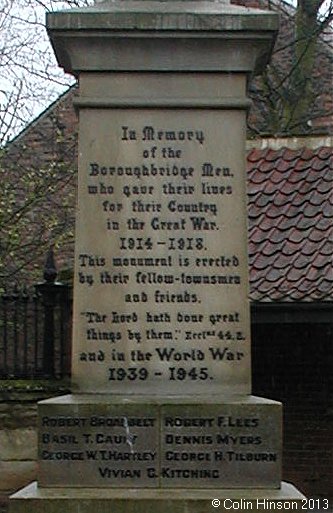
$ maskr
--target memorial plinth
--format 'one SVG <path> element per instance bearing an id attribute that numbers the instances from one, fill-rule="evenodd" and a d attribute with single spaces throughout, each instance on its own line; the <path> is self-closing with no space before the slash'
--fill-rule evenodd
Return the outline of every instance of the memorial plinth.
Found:
<path id="1" fill-rule="evenodd" d="M 80 394 L 76 396 L 66 396 L 41 403 L 39 413 L 39 453 L 41 457 L 39 472 L 39 485 L 43 487 L 162 488 L 279 488 L 281 481 L 281 405 L 276 402 L 251 396 L 211 397 L 199 398 L 148 396 L 114 396 L 110 397 Z"/>
<path id="2" fill-rule="evenodd" d="M 207 512 L 213 498 L 294 501 L 300 507 L 302 496 L 293 487 L 281 483 L 281 403 L 251 396 L 250 325 L 248 294 L 247 228 L 245 160 L 246 115 L 249 104 L 246 94 L 248 78 L 267 62 L 278 26 L 275 13 L 232 6 L 229 2 L 165 1 L 132 1 L 98 2 L 94 7 L 50 14 L 47 20 L 49 34 L 60 64 L 79 78 L 80 94 L 76 102 L 79 115 L 79 163 L 75 258 L 72 395 L 39 403 L 39 466 L 38 487 L 32 485 L 12 498 L 11 513 L 27 511 L 57 513 L 65 508 L 69 512 Z M 250 508 L 257 511 L 266 507 L 259 501 Z"/>

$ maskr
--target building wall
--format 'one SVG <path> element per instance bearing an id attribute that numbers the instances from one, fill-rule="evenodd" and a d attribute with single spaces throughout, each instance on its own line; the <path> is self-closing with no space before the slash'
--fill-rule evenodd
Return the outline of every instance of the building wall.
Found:
<path id="1" fill-rule="evenodd" d="M 253 394 L 281 401 L 284 407 L 283 479 L 292 482 L 309 498 L 319 496 L 328 498 L 333 496 L 333 412 L 332 369 L 333 365 L 332 348 L 332 324 L 306 324 L 306 318 L 304 324 L 281 324 L 277 325 L 267 324 L 253 326 Z"/>
<path id="2" fill-rule="evenodd" d="M 32 481 L 36 480 L 37 470 L 37 401 L 66 393 L 69 389 L 61 382 L 14 381 L 0 381 L 0 512 L 2 502 L 6 502 L 9 495 Z"/>
<path id="3" fill-rule="evenodd" d="M 20 487 L 35 479 L 36 473 L 37 443 L 36 414 L 37 407 L 35 398 L 27 396 L 25 401 L 20 401 L 11 394 L 3 394 L 0 400 L 0 499 Z"/>

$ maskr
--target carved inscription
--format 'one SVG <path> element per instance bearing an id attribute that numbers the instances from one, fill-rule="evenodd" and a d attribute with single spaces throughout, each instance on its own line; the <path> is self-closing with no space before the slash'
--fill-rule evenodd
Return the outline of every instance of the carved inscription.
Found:
<path id="1" fill-rule="evenodd" d="M 97 387 L 104 390 L 131 389 L 144 392 L 154 386 L 166 392 L 175 391 L 181 386 L 189 390 L 218 389 L 221 385 L 233 387 L 234 391 L 247 392 L 249 380 L 249 321 L 247 307 L 247 272 L 242 159 L 235 158 L 228 142 L 228 127 L 223 128 L 226 133 L 219 141 L 214 120 L 187 115 L 185 122 L 180 113 L 163 115 L 150 112 L 147 120 L 143 114 L 118 114 L 111 123 L 106 113 L 101 113 L 103 130 L 86 122 L 89 132 L 80 165 L 79 205 L 80 213 L 77 232 L 76 270 L 75 283 L 78 298 L 76 314 L 77 323 L 74 340 L 74 375 L 77 379 L 98 374 Z M 96 125 L 96 115 L 90 119 Z"/>
<path id="2" fill-rule="evenodd" d="M 92 414 L 79 414 L 78 416 L 53 414 L 40 416 L 40 434 L 39 453 L 41 465 L 41 477 L 43 486 L 65 484 L 64 465 L 71 473 L 72 479 L 71 486 L 145 486 L 150 487 L 157 486 L 158 482 L 152 471 L 159 465 L 158 443 L 159 429 L 159 421 L 152 407 L 149 414 L 144 408 L 142 413 L 138 412 L 134 414 L 123 408 L 122 416 L 115 411 L 105 416 L 97 407 Z"/>
<path id="3" fill-rule="evenodd" d="M 279 484 L 281 467 L 279 425 L 280 421 L 279 411 L 273 411 L 273 423 L 268 429 L 262 408 L 252 408 L 242 405 L 203 407 L 204 413 L 196 406 L 187 405 L 157 408 L 150 406 L 143 407 L 141 412 L 132 412 L 123 404 L 121 411 L 110 408 L 108 414 L 102 413 L 103 409 L 98 407 L 85 412 L 79 411 L 75 417 L 64 412 L 55 414 L 50 410 L 43 412 L 40 418 L 39 451 L 42 479 L 45 486 L 67 484 L 63 469 L 65 465 L 72 475 L 72 483 L 76 486 L 88 486 L 177 487 L 222 487 L 233 486 L 248 487 L 260 482 L 262 486 L 274 486 Z"/>
<path id="4" fill-rule="evenodd" d="M 261 483 L 266 482 L 272 484 L 279 481 L 280 459 L 276 439 L 272 445 L 268 434 L 265 430 L 265 421 L 253 412 L 243 415 L 240 410 L 232 414 L 230 411 L 224 412 L 222 407 L 220 415 L 204 416 L 197 414 L 193 408 L 185 415 L 179 409 L 179 414 L 174 415 L 166 414 L 162 417 L 161 426 L 162 436 L 161 477 L 165 487 L 186 486 L 186 482 L 195 482 L 200 487 L 206 486 L 245 487 L 259 482 L 258 475 L 265 474 L 261 479 Z"/>

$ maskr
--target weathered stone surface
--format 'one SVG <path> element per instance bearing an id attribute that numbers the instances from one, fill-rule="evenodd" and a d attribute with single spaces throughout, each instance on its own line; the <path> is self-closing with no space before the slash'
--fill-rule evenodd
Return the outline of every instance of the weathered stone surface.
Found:
<path id="1" fill-rule="evenodd" d="M 146 1 L 121 1 L 106 2 L 87 8 L 75 9 L 54 13 L 49 13 L 47 17 L 47 25 L 50 32 L 54 30 L 76 30 L 81 31 L 97 29 L 111 32 L 120 28 L 127 30 L 135 29 L 137 33 L 149 30 L 172 31 L 185 31 L 189 33 L 193 31 L 202 31 L 209 38 L 209 31 L 222 33 L 248 31 L 263 31 L 275 32 L 278 27 L 278 18 L 274 12 L 237 6 L 224 2 L 198 1 L 168 1 L 162 2 Z"/>
<path id="2" fill-rule="evenodd" d="M 267 63 L 278 26 L 278 17 L 271 11 L 260 11 L 217 2 L 179 2 L 120 1 L 105 3 L 87 8 L 48 14 L 47 19 L 48 30 L 59 61 L 65 70 L 74 74 L 84 70 L 106 71 L 137 70 L 154 71 L 196 71 L 242 71 L 250 74 L 254 68 L 257 72 Z M 75 40 L 69 33 L 70 29 L 75 35 Z"/>
<path id="3" fill-rule="evenodd" d="M 49 382 L 44 383 L 31 381 L 7 381 L 3 380 L 0 385 L 0 492 L 9 494 L 36 478 L 37 470 L 37 400 L 44 399 L 56 393 L 63 393 L 66 389 L 57 383 L 53 384 Z"/>
<path id="4" fill-rule="evenodd" d="M 135 487 L 139 485 L 149 487 L 158 485 L 157 477 L 151 477 L 150 467 L 155 467 L 159 457 L 159 413 L 157 407 L 148 403 L 137 402 L 130 400 L 118 403 L 109 398 L 98 396 L 91 397 L 81 396 L 69 396 L 53 401 L 47 401 L 40 404 L 39 416 L 40 420 L 39 433 L 39 482 L 41 486 L 82 486 L 97 487 L 120 486 Z"/>
<path id="5" fill-rule="evenodd" d="M 20 403 L 9 401 L 0 404 L 0 411 L 1 427 L 8 429 L 14 429 L 18 427 L 23 428 L 27 428 L 32 427 L 36 425 L 37 417 L 37 401 L 33 404 L 24 402 Z"/>
<path id="6" fill-rule="evenodd" d="M 79 206 L 80 212 L 76 227 L 76 255 L 73 354 L 73 385 L 77 391 L 86 392 L 150 394 L 152 389 L 159 395 L 178 394 L 180 384 L 183 394 L 231 393 L 250 394 L 250 321 L 249 317 L 244 158 L 240 148 L 246 114 L 241 109 L 203 110 L 199 118 L 196 109 L 183 109 L 179 105 L 178 109 L 82 109 L 80 116 Z M 179 94 L 181 104 L 186 94 L 183 80 L 183 95 Z M 242 82 L 234 80 L 235 85 L 242 91 Z M 219 84 L 221 88 L 226 87 L 221 77 Z M 145 88 L 147 101 L 150 91 Z"/>
<path id="7" fill-rule="evenodd" d="M 37 471 L 37 461 L 0 461 L 0 490 L 3 492 L 11 492 L 23 486 L 36 479 Z"/>
<path id="8" fill-rule="evenodd" d="M 281 404 L 253 397 L 246 399 L 224 401 L 219 404 L 189 405 L 183 404 L 163 406 L 161 418 L 161 462 L 162 486 L 168 487 L 241 488 L 279 488 L 281 481 Z"/>
<path id="9" fill-rule="evenodd" d="M 25 428 L 21 429 L 8 429 L 0 431 L 0 450 L 1 460 L 5 461 L 12 460 L 37 460 L 37 433 L 36 429 L 30 428 Z"/>
<path id="10" fill-rule="evenodd" d="M 281 489 L 275 490 L 264 490 L 260 489 L 246 490 L 228 490 L 224 489 L 206 490 L 144 490 L 78 489 L 74 490 L 62 489 L 53 490 L 37 488 L 34 483 L 11 498 L 10 513 L 25 513 L 32 511 L 36 513 L 76 513 L 80 510 L 80 513 L 111 513 L 155 513 L 159 511 L 166 513 L 204 513 L 208 511 L 230 512 L 234 501 L 234 507 L 241 513 L 250 510 L 255 513 L 273 510 L 273 506 L 269 507 L 269 502 L 279 503 L 279 511 L 301 511 L 305 497 L 301 494 L 289 483 L 282 483 Z M 213 508 L 212 503 L 213 498 L 221 501 L 219 508 Z"/>
<path id="11" fill-rule="evenodd" d="M 251 396 L 226 398 L 206 397 L 204 402 L 184 397 L 172 398 L 130 396 L 116 397 L 95 396 L 79 394 L 42 402 L 39 406 L 39 482 L 41 486 L 79 487 L 184 488 L 279 488 L 281 480 L 281 403 Z"/>

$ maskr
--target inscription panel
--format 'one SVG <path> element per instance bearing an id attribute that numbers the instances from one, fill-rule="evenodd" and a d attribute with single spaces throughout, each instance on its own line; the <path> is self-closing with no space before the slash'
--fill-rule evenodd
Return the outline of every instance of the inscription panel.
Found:
<path id="1" fill-rule="evenodd" d="M 161 481 L 163 487 L 223 487 L 242 488 L 279 487 L 281 480 L 281 422 L 279 409 L 271 408 L 271 418 L 267 420 L 267 409 L 258 406 L 254 408 L 246 404 L 232 405 L 232 404 L 210 406 L 203 405 L 199 408 L 195 406 L 166 407 L 161 416 Z"/>
<path id="2" fill-rule="evenodd" d="M 160 430 L 158 412 L 152 405 L 120 407 L 94 404 L 93 407 L 79 407 L 74 415 L 72 409 L 58 407 L 41 407 L 39 418 L 39 482 L 41 486 L 99 487 L 158 487 L 157 470 L 159 463 L 159 436 Z"/>
<path id="3" fill-rule="evenodd" d="M 281 480 L 281 409 L 277 403 L 250 405 L 245 401 L 234 404 L 206 405 L 169 404 L 165 405 L 112 405 L 97 401 L 91 405 L 81 405 L 75 409 L 57 405 L 40 407 L 39 446 L 40 486 L 167 488 L 213 488 L 217 487 L 246 488 L 257 487 L 278 488 Z"/>
<path id="4" fill-rule="evenodd" d="M 239 111 L 125 110 L 84 110 L 80 112 L 79 209 L 76 233 L 73 375 L 74 384 L 78 390 L 124 393 L 149 393 L 153 390 L 160 394 L 194 393 L 221 392 L 250 393 L 250 339 L 248 297 L 246 202 L 244 168 L 244 148 L 238 144 L 243 140 L 244 113 Z"/>

